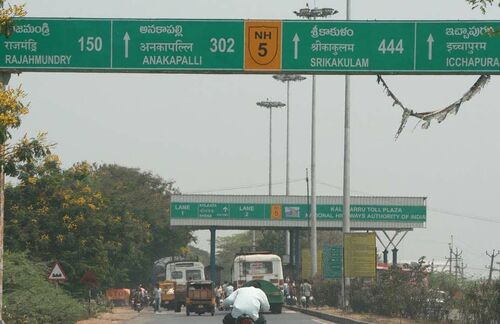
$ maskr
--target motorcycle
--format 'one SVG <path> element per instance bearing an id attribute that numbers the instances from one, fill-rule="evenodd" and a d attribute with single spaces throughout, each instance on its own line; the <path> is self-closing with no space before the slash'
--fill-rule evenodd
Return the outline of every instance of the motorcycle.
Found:
<path id="1" fill-rule="evenodd" d="M 133 309 L 138 312 L 142 311 L 142 310 L 144 307 L 143 303 L 141 302 L 141 298 L 135 298 L 134 301 L 133 305 Z"/>
<path id="2" fill-rule="evenodd" d="M 251 317 L 245 314 L 241 315 L 236 319 L 236 324 L 254 324 L 255 322 Z"/>

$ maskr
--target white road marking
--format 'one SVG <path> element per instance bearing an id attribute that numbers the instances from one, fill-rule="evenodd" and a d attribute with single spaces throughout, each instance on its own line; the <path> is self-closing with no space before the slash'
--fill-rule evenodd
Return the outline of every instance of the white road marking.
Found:
<path id="1" fill-rule="evenodd" d="M 298 313 L 296 311 L 290 310 L 284 310 L 283 313 L 287 313 L 292 314 Z"/>
<path id="2" fill-rule="evenodd" d="M 328 322 L 318 319 L 312 319 L 313 322 L 324 324 L 329 324 L 332 322 Z"/>

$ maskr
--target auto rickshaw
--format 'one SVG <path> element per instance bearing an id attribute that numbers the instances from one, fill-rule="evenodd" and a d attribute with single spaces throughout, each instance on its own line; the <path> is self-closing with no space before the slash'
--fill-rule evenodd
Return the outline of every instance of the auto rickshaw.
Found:
<path id="1" fill-rule="evenodd" d="M 160 281 L 159 285 L 162 290 L 161 297 L 161 306 L 169 310 L 171 310 L 175 309 L 175 296 L 176 284 L 174 281 L 166 280 L 161 282 Z"/>
<path id="2" fill-rule="evenodd" d="M 186 309 L 186 315 L 189 316 L 191 312 L 198 313 L 196 314 L 200 315 L 208 311 L 214 317 L 216 304 L 214 288 L 214 284 L 212 281 L 202 280 L 197 280 L 195 281 L 189 281 L 187 284 Z"/>

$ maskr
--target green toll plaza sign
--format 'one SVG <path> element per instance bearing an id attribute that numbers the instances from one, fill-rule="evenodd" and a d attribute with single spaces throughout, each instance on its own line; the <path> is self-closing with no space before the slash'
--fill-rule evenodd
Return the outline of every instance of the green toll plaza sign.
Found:
<path id="1" fill-rule="evenodd" d="M 236 203 L 189 203 L 173 202 L 171 205 L 171 217 L 180 219 L 191 218 L 199 219 L 270 220 L 307 221 L 309 218 L 309 206 L 305 204 L 258 204 Z M 379 222 L 426 222 L 426 206 L 420 206 L 371 205 L 351 205 L 351 220 L 356 221 Z M 341 221 L 343 208 L 341 204 L 331 205 L 317 204 L 317 219 L 319 222 L 324 221 Z"/>
<path id="2" fill-rule="evenodd" d="M 8 72 L 39 71 L 74 72 L 239 73 L 278 73 L 369 74 L 387 73 L 394 74 L 500 74 L 500 21 L 349 21 L 251 20 L 133 19 L 40 18 L 20 18 L 15 20 L 12 36 L 0 36 L 0 71 Z"/>
<path id="3" fill-rule="evenodd" d="M 170 205 L 170 226 L 187 226 L 203 228 L 214 226 L 238 228 L 250 228 L 285 227 L 296 228 L 309 226 L 310 210 L 306 196 L 268 196 L 198 195 L 172 195 Z M 427 218 L 426 197 L 359 197 L 353 196 L 351 200 L 351 227 L 361 229 L 369 229 L 380 228 L 385 229 L 406 228 L 423 228 L 426 224 Z M 342 196 L 318 196 L 317 201 L 316 217 L 319 228 L 342 228 L 343 211 Z"/>

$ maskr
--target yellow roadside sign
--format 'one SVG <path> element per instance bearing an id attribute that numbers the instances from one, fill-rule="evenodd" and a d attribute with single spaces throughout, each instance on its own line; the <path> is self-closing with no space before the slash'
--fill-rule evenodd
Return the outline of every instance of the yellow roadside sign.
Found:
<path id="1" fill-rule="evenodd" d="M 375 233 L 346 233 L 344 237 L 344 251 L 345 277 L 355 278 L 356 277 L 375 277 L 376 273 L 376 238 Z"/>

